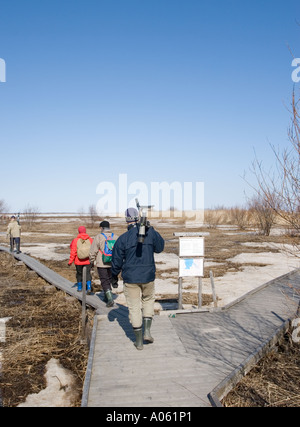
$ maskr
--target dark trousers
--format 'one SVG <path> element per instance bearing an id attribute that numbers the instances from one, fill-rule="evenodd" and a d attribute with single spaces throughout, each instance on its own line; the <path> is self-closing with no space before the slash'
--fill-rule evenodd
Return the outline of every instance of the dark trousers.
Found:
<path id="1" fill-rule="evenodd" d="M 103 291 L 106 292 L 110 290 L 111 290 L 111 280 L 112 276 L 111 272 L 111 268 L 97 267 L 99 277 Z"/>
<path id="2" fill-rule="evenodd" d="M 20 237 L 12 238 L 11 236 L 10 241 L 10 251 L 13 252 L 14 248 L 14 244 L 16 244 L 16 248 L 17 252 L 20 252 Z"/>
<path id="3" fill-rule="evenodd" d="M 87 265 L 76 265 L 76 275 L 77 283 L 82 283 L 83 279 L 83 267 L 86 267 L 86 282 L 91 281 L 91 271 L 90 273 L 91 265 L 89 264 Z"/>

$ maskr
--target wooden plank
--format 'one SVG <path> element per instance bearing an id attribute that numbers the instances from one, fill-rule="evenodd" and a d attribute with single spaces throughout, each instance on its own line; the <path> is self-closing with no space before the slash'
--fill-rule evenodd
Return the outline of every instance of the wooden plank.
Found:
<path id="1" fill-rule="evenodd" d="M 131 402 L 133 405 L 146 406 L 152 405 L 159 406 L 176 402 L 177 405 L 184 406 L 194 405 L 198 406 L 204 402 L 186 389 L 186 381 L 190 385 L 194 382 L 200 384 L 195 377 L 196 369 L 199 369 L 200 363 L 192 363 L 181 341 L 168 318 L 156 316 L 153 323 L 152 332 L 155 340 L 154 344 L 144 345 L 144 350 L 140 352 L 136 350 L 132 342 L 115 322 L 109 325 L 104 319 L 100 320 L 99 328 L 96 339 L 94 363 L 88 403 L 89 406 L 104 406 L 111 405 L 128 406 Z M 104 333 L 107 328 L 108 334 Z M 171 392 L 175 386 L 175 391 Z"/>
<path id="2" fill-rule="evenodd" d="M 110 322 L 106 319 L 101 319 L 95 342 L 94 366 L 92 371 L 88 406 L 157 406 L 179 407 L 184 406 L 211 406 L 207 395 L 255 350 L 260 347 L 266 338 L 273 334 L 291 313 L 291 305 L 297 308 L 300 296 L 296 290 L 300 288 L 300 272 L 296 272 L 272 281 L 257 292 L 251 293 L 234 305 L 223 311 L 181 314 L 173 318 L 155 315 L 152 330 L 155 341 L 152 345 L 144 345 L 143 351 L 138 351 L 134 348 L 132 331 L 128 320 Z"/>
<path id="3" fill-rule="evenodd" d="M 97 316 L 96 326 L 93 330 L 93 345 L 89 359 L 88 381 L 85 385 L 85 391 L 84 406 L 156 406 L 184 407 L 201 406 L 211 406 L 207 395 L 221 382 L 269 338 L 273 336 L 286 321 L 298 312 L 300 293 L 300 269 L 275 279 L 240 298 L 235 304 L 231 304 L 219 311 L 182 313 L 174 318 L 155 315 L 151 330 L 155 340 L 153 344 L 144 345 L 144 351 L 137 351 L 133 344 L 134 336 L 128 317 L 128 308 L 119 305 L 107 310 L 104 302 L 97 297 L 97 309 L 103 310 L 101 316 Z M 73 284 L 35 260 L 24 254 L 13 254 L 49 282 L 80 299 L 80 294 L 74 289 Z M 91 296 L 87 296 L 87 304 L 89 301 Z M 9 252 L 8 248 L 0 249 Z"/>
<path id="4" fill-rule="evenodd" d="M 66 279 L 60 275 L 44 265 L 37 260 L 23 253 L 18 254 L 12 253 L 15 258 L 21 261 L 25 264 L 31 269 L 35 271 L 38 275 L 52 285 L 81 301 L 82 301 L 82 292 L 77 292 L 77 287 L 74 286 L 74 283 Z M 101 300 L 99 296 L 95 294 L 96 295 L 86 295 L 86 303 L 96 309 L 100 312 L 106 314 L 111 310 L 107 308 L 105 303 Z M 0 246 L 0 251 L 4 251 L 10 254 L 9 248 Z"/>

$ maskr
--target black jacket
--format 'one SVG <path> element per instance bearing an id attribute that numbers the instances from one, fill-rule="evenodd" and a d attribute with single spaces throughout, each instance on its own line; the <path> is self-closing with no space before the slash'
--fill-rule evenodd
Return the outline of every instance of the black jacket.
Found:
<path id="1" fill-rule="evenodd" d="M 147 283 L 155 280 L 155 270 L 156 272 L 154 257 L 154 253 L 159 253 L 163 251 L 164 247 L 164 240 L 161 236 L 153 227 L 149 227 L 146 232 L 144 243 L 138 243 L 138 226 L 130 226 L 128 231 L 119 237 L 114 246 L 112 257 L 112 275 L 118 275 L 122 270 L 122 277 L 125 283 Z"/>

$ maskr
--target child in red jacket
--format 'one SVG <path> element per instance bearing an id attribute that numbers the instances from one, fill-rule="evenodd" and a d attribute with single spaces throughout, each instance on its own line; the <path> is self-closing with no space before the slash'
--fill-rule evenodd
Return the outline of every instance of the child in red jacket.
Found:
<path id="1" fill-rule="evenodd" d="M 78 292 L 82 291 L 82 281 L 83 267 L 86 266 L 86 278 L 87 292 L 90 293 L 91 291 L 91 271 L 90 273 L 91 266 L 89 260 L 89 252 L 93 239 L 86 233 L 86 229 L 83 225 L 78 228 L 78 234 L 76 238 L 71 242 L 70 247 L 70 257 L 68 265 L 70 265 L 74 262 L 76 268 L 77 290 Z"/>

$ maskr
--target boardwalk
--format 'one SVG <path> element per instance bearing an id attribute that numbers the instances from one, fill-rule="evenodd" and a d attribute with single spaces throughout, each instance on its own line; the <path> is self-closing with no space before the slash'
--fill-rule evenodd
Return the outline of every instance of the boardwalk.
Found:
<path id="1" fill-rule="evenodd" d="M 60 275 L 44 265 L 37 260 L 23 253 L 18 254 L 14 253 L 13 254 L 15 258 L 21 261 L 25 264 L 31 269 L 35 271 L 38 275 L 44 279 L 49 283 L 62 290 L 68 294 L 82 301 L 82 292 L 77 292 L 77 286 L 72 282 L 66 279 Z M 98 295 L 94 294 L 95 295 L 86 295 L 86 303 L 97 310 L 101 313 L 108 313 L 109 311 L 105 304 Z M 0 251 L 4 251 L 10 253 L 8 247 L 0 246 Z"/>
<path id="2" fill-rule="evenodd" d="M 83 393 L 82 406 L 115 407 L 200 407 L 211 406 L 210 396 L 221 398 L 226 392 L 226 378 L 234 371 L 243 370 L 245 365 L 260 356 L 260 352 L 278 332 L 286 328 L 289 320 L 297 315 L 300 297 L 300 270 L 297 270 L 269 282 L 227 307 L 210 312 L 178 314 L 173 318 L 161 314 L 154 317 L 152 332 L 156 342 L 144 346 L 143 352 L 136 350 L 133 344 L 134 338 L 126 307 L 117 304 L 111 309 L 106 308 L 105 304 L 97 295 L 87 296 L 87 303 L 96 309 L 95 321 L 88 365 Z M 79 299 L 82 294 L 77 292 L 74 284 L 25 254 L 14 255 L 50 283 Z M 0 250 L 8 251 L 7 247 L 0 247 Z"/>
<path id="3" fill-rule="evenodd" d="M 300 291 L 300 271 L 298 270 L 270 282 L 256 292 L 252 292 L 235 304 L 223 310 L 213 312 L 180 314 L 173 318 L 162 316 L 155 316 L 152 329 L 155 342 L 144 346 L 143 351 L 137 351 L 133 345 L 132 331 L 124 312 L 118 314 L 118 309 L 112 309 L 108 317 L 98 315 L 98 325 L 95 331 L 93 350 L 84 392 L 82 406 L 151 407 L 202 407 L 211 405 L 208 394 L 227 376 L 268 341 L 279 330 L 284 326 L 290 317 L 294 317 L 298 307 L 300 294 L 294 291 Z"/>

